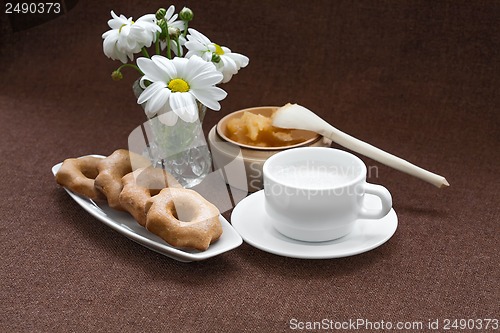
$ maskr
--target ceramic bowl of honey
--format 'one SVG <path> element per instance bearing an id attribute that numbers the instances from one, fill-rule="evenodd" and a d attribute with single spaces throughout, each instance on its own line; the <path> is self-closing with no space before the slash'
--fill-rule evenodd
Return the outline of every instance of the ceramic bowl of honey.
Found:
<path id="1" fill-rule="evenodd" d="M 263 177 L 262 166 L 269 157 L 283 150 L 301 147 L 327 147 L 331 146 L 331 141 L 314 132 L 302 130 L 277 128 L 272 126 L 272 115 L 280 107 L 270 106 L 248 108 L 232 112 L 224 117 L 210 130 L 208 138 L 215 169 L 222 169 L 226 171 L 226 183 L 243 191 L 254 192 L 263 189 Z"/>

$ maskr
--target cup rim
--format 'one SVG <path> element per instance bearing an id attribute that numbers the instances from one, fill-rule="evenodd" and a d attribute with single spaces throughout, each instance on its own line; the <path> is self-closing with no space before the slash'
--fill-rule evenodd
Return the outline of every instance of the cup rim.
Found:
<path id="1" fill-rule="evenodd" d="M 263 165 L 262 171 L 264 179 L 267 178 L 273 182 L 282 186 L 289 188 L 310 191 L 308 190 L 321 191 L 329 191 L 348 187 L 358 183 L 366 178 L 367 169 L 365 163 L 357 156 L 351 153 L 339 149 L 324 147 L 298 147 L 292 149 L 284 150 L 268 158 Z M 305 187 L 297 186 L 284 183 L 276 178 L 270 171 L 270 167 L 275 160 L 286 154 L 298 154 L 304 150 L 312 151 L 316 150 L 329 151 L 328 153 L 333 153 L 347 156 L 357 163 L 360 167 L 360 173 L 353 179 L 339 185 L 333 185 L 325 188 Z"/>

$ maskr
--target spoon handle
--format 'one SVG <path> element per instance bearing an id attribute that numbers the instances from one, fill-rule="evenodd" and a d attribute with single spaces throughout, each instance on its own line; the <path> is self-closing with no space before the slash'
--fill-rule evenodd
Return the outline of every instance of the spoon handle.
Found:
<path id="1" fill-rule="evenodd" d="M 449 184 L 444 177 L 426 170 L 398 157 L 384 151 L 367 143 L 342 132 L 329 124 L 325 122 L 324 127 L 319 131 L 323 136 L 332 140 L 338 144 L 344 147 L 370 158 L 400 171 L 416 177 L 432 184 L 440 188 L 449 186 Z"/>

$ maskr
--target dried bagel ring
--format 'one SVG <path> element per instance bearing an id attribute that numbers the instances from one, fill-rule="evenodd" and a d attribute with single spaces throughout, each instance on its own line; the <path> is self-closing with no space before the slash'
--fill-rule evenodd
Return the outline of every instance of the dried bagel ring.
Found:
<path id="1" fill-rule="evenodd" d="M 99 191 L 103 193 L 107 200 L 109 207 L 119 210 L 124 210 L 119 201 L 119 195 L 123 188 L 122 181 L 122 177 L 131 172 L 135 169 L 146 166 L 150 164 L 149 160 L 139 155 L 124 149 L 118 149 L 109 156 L 100 161 L 97 166 L 99 172 L 95 180 L 94 185 Z"/>
<path id="2" fill-rule="evenodd" d="M 57 183 L 74 192 L 94 200 L 104 199 L 104 195 L 94 187 L 94 180 L 97 176 L 99 172 L 97 166 L 102 159 L 97 157 L 89 156 L 77 158 L 71 158 L 64 160 L 55 177 Z"/>
<path id="3" fill-rule="evenodd" d="M 142 226 L 146 226 L 146 213 L 145 206 L 147 201 L 153 196 L 159 193 L 162 188 L 169 187 L 180 187 L 179 183 L 166 171 L 159 168 L 149 167 L 138 169 L 124 176 L 122 179 L 123 188 L 119 196 L 120 205 L 133 216 L 136 221 Z"/>
<path id="4" fill-rule="evenodd" d="M 219 219 L 219 211 L 216 206 L 209 202 L 198 193 L 192 190 L 180 188 L 165 188 L 157 195 L 148 200 L 146 204 L 147 217 L 146 228 L 163 239 L 172 246 L 187 248 L 193 248 L 202 251 L 208 249 L 209 245 L 218 239 L 222 233 L 222 226 Z"/>

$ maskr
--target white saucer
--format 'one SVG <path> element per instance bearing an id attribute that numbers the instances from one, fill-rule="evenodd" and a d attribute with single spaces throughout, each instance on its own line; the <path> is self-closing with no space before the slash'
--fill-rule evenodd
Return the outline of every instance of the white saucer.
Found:
<path id="1" fill-rule="evenodd" d="M 387 215 L 379 220 L 366 220 L 360 219 L 356 221 L 352 232 L 345 236 L 336 240 L 323 242 L 305 242 L 292 239 L 280 234 L 271 224 L 271 219 L 266 213 L 264 207 L 265 194 L 263 190 L 252 194 L 241 201 L 234 209 L 231 216 L 231 224 L 241 236 L 245 242 L 261 250 L 281 256 L 305 259 L 325 259 L 346 257 L 369 251 L 381 245 L 391 238 L 397 229 L 398 219 L 393 208 Z M 381 202 L 376 196 L 365 194 L 367 208 L 376 208 Z"/>

